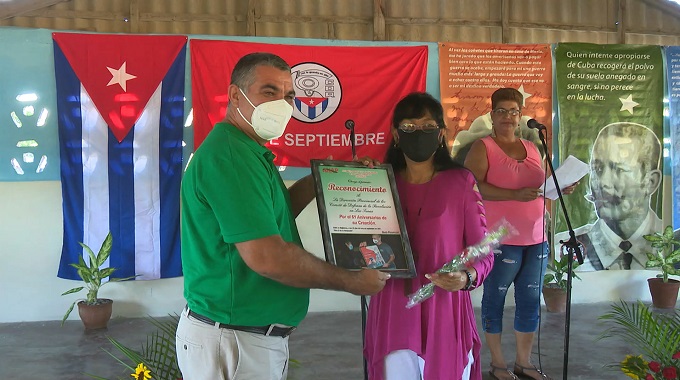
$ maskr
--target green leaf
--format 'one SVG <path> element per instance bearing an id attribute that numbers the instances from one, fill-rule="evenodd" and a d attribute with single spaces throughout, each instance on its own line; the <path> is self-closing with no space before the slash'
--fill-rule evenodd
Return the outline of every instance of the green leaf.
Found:
<path id="1" fill-rule="evenodd" d="M 75 304 L 79 301 L 74 301 L 69 308 L 63 317 L 61 325 L 62 327 L 66 320 L 67 319 L 74 308 Z"/>
<path id="2" fill-rule="evenodd" d="M 78 270 L 89 270 L 89 268 L 87 266 L 79 264 L 80 263 L 70 263 L 69 265 L 77 269 Z"/>
<path id="3" fill-rule="evenodd" d="M 123 278 L 111 278 L 110 277 L 109 282 L 118 282 L 125 281 L 136 278 L 137 277 L 141 275 L 134 275 L 136 276 L 132 276 Z"/>
<path id="4" fill-rule="evenodd" d="M 672 239 L 673 241 L 673 236 L 674 234 L 672 226 L 668 225 L 664 230 L 663 235 L 663 239 L 670 242 Z"/>
<path id="5" fill-rule="evenodd" d="M 99 275 L 100 278 L 105 278 L 110 276 L 116 269 L 114 268 L 103 268 L 105 269 L 101 269 Z"/>
<path id="6" fill-rule="evenodd" d="M 84 289 L 84 288 L 82 285 L 81 287 L 77 287 L 69 290 L 61 294 L 62 296 L 65 295 L 75 293 L 80 291 Z"/>
<path id="7" fill-rule="evenodd" d="M 667 256 L 667 261 L 674 264 L 680 261 L 680 249 L 677 249 Z"/>
<path id="8" fill-rule="evenodd" d="M 110 232 L 109 232 L 106 237 L 101 246 L 97 256 L 98 260 L 97 261 L 97 267 L 99 267 L 104 264 L 109 257 L 111 252 L 112 246 L 112 236 Z"/>
<path id="9" fill-rule="evenodd" d="M 89 257 L 90 261 L 90 263 L 89 267 L 96 267 L 97 260 L 95 255 L 94 253 L 88 246 L 81 242 L 79 242 L 79 245 L 84 248 Z M 79 261 L 81 261 L 83 257 L 79 257 Z M 84 260 L 83 263 L 84 265 Z"/>

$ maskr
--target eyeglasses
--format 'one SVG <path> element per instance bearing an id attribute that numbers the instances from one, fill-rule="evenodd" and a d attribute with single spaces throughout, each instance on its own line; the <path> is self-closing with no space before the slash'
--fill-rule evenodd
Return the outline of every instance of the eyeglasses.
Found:
<path id="1" fill-rule="evenodd" d="M 432 133 L 439 130 L 439 126 L 436 124 L 429 124 L 419 125 L 408 123 L 402 124 L 397 128 L 406 133 L 411 133 L 417 131 L 422 131 L 426 133 Z"/>
<path id="2" fill-rule="evenodd" d="M 517 116 L 521 114 L 521 111 L 517 109 L 511 109 L 497 108 L 492 111 L 495 115 L 500 116 L 510 115 L 511 116 Z"/>

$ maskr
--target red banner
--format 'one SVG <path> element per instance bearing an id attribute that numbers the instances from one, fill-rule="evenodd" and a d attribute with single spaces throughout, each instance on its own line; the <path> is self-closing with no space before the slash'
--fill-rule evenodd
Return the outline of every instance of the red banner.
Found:
<path id="1" fill-rule="evenodd" d="M 402 97 L 413 91 L 426 91 L 427 46 L 401 47 L 351 47 L 282 45 L 212 40 L 191 40 L 192 90 L 194 117 L 194 146 L 198 147 L 215 124 L 224 118 L 228 102 L 228 88 L 233 67 L 240 58 L 249 53 L 263 51 L 279 55 L 291 66 L 296 96 L 293 116 L 283 136 L 269 143 L 269 147 L 277 156 L 275 163 L 284 166 L 309 167 L 309 159 L 324 159 L 331 155 L 337 160 L 352 160 L 349 131 L 345 127 L 345 122 L 352 119 L 355 123 L 357 153 L 358 157 L 367 156 L 382 160 L 391 140 L 390 127 L 393 108 Z"/>

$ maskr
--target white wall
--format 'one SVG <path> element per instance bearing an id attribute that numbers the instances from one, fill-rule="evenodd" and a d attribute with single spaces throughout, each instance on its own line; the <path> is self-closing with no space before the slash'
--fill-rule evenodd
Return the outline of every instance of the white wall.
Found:
<path id="1" fill-rule="evenodd" d="M 61 189 L 58 181 L 44 182 L 0 182 L 0 301 L 3 311 L 0 315 L 0 323 L 28 321 L 60 320 L 68 307 L 79 295 L 59 296 L 62 292 L 79 285 L 77 281 L 56 278 L 62 239 Z M 149 281 L 132 281 L 108 284 L 100 290 L 100 296 L 114 299 L 114 316 L 134 317 L 153 316 L 164 316 L 170 313 L 178 313 L 184 305 L 182 278 Z M 656 272 L 644 271 L 601 271 L 580 274 L 582 281 L 574 281 L 572 303 L 583 303 L 641 299 L 646 302 L 650 301 L 646 280 Z M 314 290 L 311 297 L 310 311 L 360 310 L 359 297 L 339 292 Z M 320 257 L 324 257 L 316 206 L 313 201 L 298 218 L 301 236 L 306 248 Z M 477 307 L 480 303 L 482 290 L 475 290 L 473 294 L 473 302 Z M 670 200 L 670 186 L 666 185 L 664 199 Z M 506 302 L 509 306 L 514 301 L 511 295 Z M 69 319 L 78 319 L 77 311 Z"/>
<path id="2" fill-rule="evenodd" d="M 84 293 L 62 296 L 62 292 L 80 285 L 78 281 L 61 279 L 56 276 L 60 258 L 63 229 L 61 187 L 58 181 L 44 182 L 0 182 L 0 301 L 3 311 L 0 315 L 0 323 L 28 321 L 60 320 L 72 302 Z M 154 316 L 164 316 L 170 313 L 179 313 L 184 305 L 182 278 L 149 281 L 131 281 L 107 284 L 100 291 L 100 297 L 114 299 L 114 316 L 137 317 L 149 315 Z M 314 290 L 311 297 L 310 311 L 360 310 L 359 297 L 334 291 Z M 320 257 L 324 257 L 317 210 L 313 202 L 297 219 L 304 245 Z M 68 319 L 79 319 L 76 309 Z"/>

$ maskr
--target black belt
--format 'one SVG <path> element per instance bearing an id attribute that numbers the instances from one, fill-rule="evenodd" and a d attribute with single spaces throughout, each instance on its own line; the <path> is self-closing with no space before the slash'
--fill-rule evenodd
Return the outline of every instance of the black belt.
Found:
<path id="1" fill-rule="evenodd" d="M 286 337 L 290 335 L 296 328 L 295 326 L 291 327 L 281 327 L 273 325 L 265 326 L 242 326 L 219 323 L 197 313 L 191 310 L 188 310 L 188 315 L 197 320 L 207 324 L 222 328 L 253 333 L 267 336 Z"/>

